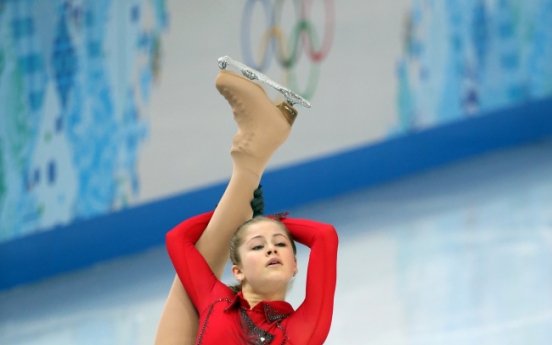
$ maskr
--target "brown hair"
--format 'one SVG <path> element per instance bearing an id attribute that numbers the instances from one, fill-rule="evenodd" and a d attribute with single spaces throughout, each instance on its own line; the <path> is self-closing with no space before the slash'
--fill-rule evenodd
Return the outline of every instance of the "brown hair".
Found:
<path id="1" fill-rule="evenodd" d="M 242 245 L 243 241 L 243 237 L 239 235 L 241 235 L 242 230 L 247 228 L 252 225 L 265 221 L 273 222 L 285 231 L 286 235 L 290 242 L 295 256 L 297 251 L 295 242 L 292 237 L 289 231 L 283 223 L 278 220 L 262 216 L 258 216 L 245 222 L 237 229 L 232 238 L 230 242 L 230 258 L 233 264 L 237 265 L 241 264 L 241 259 L 239 255 L 238 248 Z M 235 293 L 238 293 L 242 288 L 241 284 L 233 285 L 229 285 L 230 289 Z"/>

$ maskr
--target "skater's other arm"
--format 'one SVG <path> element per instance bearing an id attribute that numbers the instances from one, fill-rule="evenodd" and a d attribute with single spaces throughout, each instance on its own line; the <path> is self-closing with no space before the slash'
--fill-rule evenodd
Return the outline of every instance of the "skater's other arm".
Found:
<path id="1" fill-rule="evenodd" d="M 308 266 L 305 300 L 297 310 L 287 320 L 287 330 L 290 337 L 296 344 L 315 345 L 323 344 L 329 332 L 333 314 L 334 298 L 336 283 L 337 255 L 338 241 L 337 233 L 332 225 L 308 220 L 288 218 L 282 221 L 289 230 L 295 240 L 311 248 Z"/>

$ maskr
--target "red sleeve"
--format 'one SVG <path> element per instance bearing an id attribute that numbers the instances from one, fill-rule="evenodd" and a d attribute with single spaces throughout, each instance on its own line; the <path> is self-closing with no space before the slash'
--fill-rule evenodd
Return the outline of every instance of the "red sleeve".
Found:
<path id="1" fill-rule="evenodd" d="M 187 293 L 195 307 L 200 312 L 210 305 L 214 299 L 224 297 L 233 298 L 233 294 L 229 288 L 218 280 L 212 271 L 204 258 L 195 247 L 195 245 L 211 219 L 213 212 L 209 212 L 191 218 L 181 223 L 167 233 L 166 238 L 167 249 L 171 260 L 180 279 Z"/>
<path id="2" fill-rule="evenodd" d="M 310 253 L 306 285 L 306 296 L 304 301 L 298 309 L 288 318 L 287 331 L 290 338 L 296 344 L 316 345 L 323 344 L 329 333 L 333 312 L 334 298 L 336 283 L 336 272 L 338 239 L 336 231 L 332 225 L 307 220 L 295 219 L 282 220 L 296 241 L 310 247 Z"/>

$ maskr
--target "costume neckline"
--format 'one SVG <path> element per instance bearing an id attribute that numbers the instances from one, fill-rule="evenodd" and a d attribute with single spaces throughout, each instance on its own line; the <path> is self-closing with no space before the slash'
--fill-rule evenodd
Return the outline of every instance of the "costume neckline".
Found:
<path id="1" fill-rule="evenodd" d="M 263 314 L 268 322 L 272 322 L 284 319 L 293 313 L 294 311 L 293 307 L 289 303 L 285 301 L 261 301 L 256 305 L 252 309 L 249 303 L 243 296 L 242 292 L 240 290 L 235 296 L 231 303 L 225 310 L 229 310 L 241 308 L 245 309 L 249 313 L 256 313 Z"/>

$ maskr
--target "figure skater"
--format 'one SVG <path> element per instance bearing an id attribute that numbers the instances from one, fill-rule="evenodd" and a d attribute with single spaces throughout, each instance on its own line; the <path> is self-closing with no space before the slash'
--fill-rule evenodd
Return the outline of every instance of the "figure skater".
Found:
<path id="1" fill-rule="evenodd" d="M 191 218 L 174 228 L 167 236 L 167 247 L 177 273 L 163 312 L 156 337 L 156 344 L 193 344 L 195 338 L 197 344 L 280 344 L 285 342 L 300 344 L 321 344 L 327 336 L 332 318 L 337 245 L 337 237 L 332 226 L 310 221 L 285 219 L 280 222 L 265 218 L 257 218 L 244 224 L 252 216 L 251 197 L 271 156 L 288 136 L 297 111 L 288 103 L 275 107 L 259 85 L 230 71 L 222 70 L 216 80 L 217 89 L 231 105 L 239 130 L 234 138 L 231 153 L 234 168 L 227 188 L 215 211 Z M 295 247 L 292 237 L 312 248 L 307 281 L 307 297 L 295 313 L 291 306 L 284 301 L 288 283 L 296 272 Z M 219 281 L 230 254 L 233 262 L 232 272 L 240 282 L 241 291 L 236 293 Z"/>

